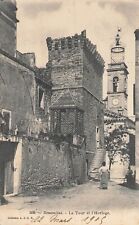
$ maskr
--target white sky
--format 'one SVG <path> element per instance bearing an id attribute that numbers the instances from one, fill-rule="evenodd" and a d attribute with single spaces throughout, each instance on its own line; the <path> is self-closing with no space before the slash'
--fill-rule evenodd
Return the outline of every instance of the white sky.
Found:
<path id="1" fill-rule="evenodd" d="M 106 69 L 108 64 L 110 61 L 110 48 L 114 40 L 115 34 L 116 36 L 117 27 L 122 27 L 121 37 L 126 49 L 126 60 L 129 72 L 129 96 L 128 100 L 129 110 L 129 115 L 132 115 L 132 85 L 134 81 L 135 61 L 134 57 L 135 53 L 134 44 L 134 30 L 139 27 L 139 0 L 17 0 L 18 11 L 17 16 L 20 21 L 18 25 L 18 38 L 17 47 L 20 52 L 35 52 L 36 54 L 37 66 L 44 67 L 48 60 L 47 55 L 46 37 L 50 36 L 53 38 L 73 35 L 80 32 L 86 28 L 87 36 L 93 43 L 97 45 L 98 50 L 106 62 Z M 104 77 L 104 97 L 107 91 L 106 84 L 106 71 Z"/>

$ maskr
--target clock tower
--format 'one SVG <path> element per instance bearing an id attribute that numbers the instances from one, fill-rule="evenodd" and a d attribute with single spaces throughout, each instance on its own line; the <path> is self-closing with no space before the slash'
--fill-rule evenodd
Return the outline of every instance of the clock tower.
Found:
<path id="1" fill-rule="evenodd" d="M 126 116 L 127 114 L 127 98 L 128 96 L 127 91 L 127 87 L 128 73 L 127 66 L 125 63 L 125 49 L 123 45 L 121 44 L 120 35 L 120 30 L 119 28 L 117 34 L 115 38 L 115 43 L 111 49 L 111 62 L 112 63 L 108 64 L 107 74 L 108 72 L 108 79 L 107 104 L 107 108 L 112 111 Z"/>

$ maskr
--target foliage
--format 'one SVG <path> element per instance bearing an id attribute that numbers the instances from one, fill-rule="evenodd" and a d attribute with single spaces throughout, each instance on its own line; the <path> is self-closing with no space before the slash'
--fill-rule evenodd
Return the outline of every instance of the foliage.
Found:
<path id="1" fill-rule="evenodd" d="M 121 160 L 124 164 L 125 161 L 129 161 L 129 154 L 128 135 L 128 131 L 126 127 L 122 125 L 117 126 L 119 127 L 115 127 L 112 129 L 106 129 L 104 133 L 104 138 L 106 151 L 108 151 L 109 163 L 109 168 L 110 170 L 111 166 L 114 162 L 114 160 L 117 154 L 120 154 L 121 158 Z"/>

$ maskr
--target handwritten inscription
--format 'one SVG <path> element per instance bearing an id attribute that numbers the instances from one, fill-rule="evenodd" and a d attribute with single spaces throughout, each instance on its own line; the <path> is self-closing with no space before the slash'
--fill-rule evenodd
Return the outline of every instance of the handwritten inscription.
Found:
<path id="1" fill-rule="evenodd" d="M 72 217 L 68 218 L 59 218 L 59 216 L 57 215 L 55 215 L 50 218 L 50 222 L 54 222 L 63 223 L 69 223 L 72 219 Z"/>
<path id="2" fill-rule="evenodd" d="M 103 218 L 99 217 L 94 216 L 90 217 L 87 217 L 82 220 L 84 222 L 87 224 L 90 224 L 93 220 L 95 222 L 99 221 L 99 225 L 102 225 L 104 220 L 105 218 L 106 220 L 106 216 L 101 217 Z"/>
<path id="3" fill-rule="evenodd" d="M 69 225 L 74 222 L 74 219 L 78 220 L 80 224 L 85 225 L 104 225 L 106 224 L 106 220 L 110 214 L 108 211 L 77 211 L 79 210 L 72 211 L 54 212 L 40 211 L 36 209 L 36 210 L 31 211 L 30 210 L 29 215 L 22 217 L 15 217 L 17 216 L 8 217 L 9 220 L 25 220 L 29 221 L 34 224 L 41 224 L 42 220 L 43 222 L 43 224 L 69 224 Z"/>
<path id="4" fill-rule="evenodd" d="M 44 216 L 36 216 L 38 217 L 33 217 L 31 218 L 31 222 L 37 223 L 36 222 L 40 223 L 44 218 Z"/>

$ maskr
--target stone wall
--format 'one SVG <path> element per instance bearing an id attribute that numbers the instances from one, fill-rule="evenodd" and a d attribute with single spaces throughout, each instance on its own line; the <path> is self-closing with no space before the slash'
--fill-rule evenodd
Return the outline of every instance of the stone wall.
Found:
<path id="1" fill-rule="evenodd" d="M 0 19 L 0 34 L 1 32 L 0 39 L 0 48 L 2 49 L 11 55 L 13 55 L 14 56 L 16 48 L 16 46 L 15 35 L 16 31 L 14 27 L 12 27 L 4 21 L 5 20 Z"/>
<path id="2" fill-rule="evenodd" d="M 88 52 L 85 49 L 83 56 L 83 89 L 83 98 L 84 118 L 84 126 L 85 134 L 87 138 L 87 151 L 95 153 L 96 149 L 97 149 L 96 142 L 96 129 L 98 126 L 99 132 L 99 136 L 101 137 L 99 141 L 100 143 L 100 148 L 103 148 L 104 140 L 104 123 L 103 119 L 104 115 L 103 111 L 102 94 L 103 89 L 102 88 L 103 74 L 103 70 L 101 66 L 96 63 L 95 58 L 89 58 Z"/>
<path id="3" fill-rule="evenodd" d="M 49 108 L 51 104 L 51 90 L 50 86 L 48 86 L 42 81 L 36 78 L 36 82 L 35 99 L 35 113 L 38 120 L 40 120 L 41 124 L 41 128 L 40 130 L 45 133 L 49 131 L 50 127 L 50 113 Z M 39 105 L 39 88 L 41 88 L 44 92 L 44 108 L 41 108 Z"/>
<path id="4" fill-rule="evenodd" d="M 14 4 L 13 6 L 11 2 L 11 6 L 9 5 L 7 1 L 0 1 L 0 36 L 0 49 L 1 49 L 13 56 L 15 55 L 16 47 L 16 22 L 17 24 L 16 15 L 16 8 Z"/>
<path id="5" fill-rule="evenodd" d="M 72 157 L 73 173 L 73 178 L 74 182 L 78 183 L 76 184 L 81 184 L 85 182 L 87 178 L 87 171 L 86 158 L 85 145 L 83 145 L 83 146 L 79 148 L 75 147 L 72 146 L 71 149 L 72 153 Z"/>
<path id="6" fill-rule="evenodd" d="M 87 138 L 87 143 L 86 141 L 87 147 L 86 145 L 86 150 L 90 152 L 95 152 L 97 147 L 96 144 L 96 127 L 100 128 L 99 129 L 100 143 L 100 147 L 102 148 L 104 144 L 104 129 L 103 108 L 103 104 L 99 102 L 94 98 L 93 99 L 92 95 L 85 90 L 84 91 L 84 108 L 86 109 L 84 113 L 84 128 L 85 134 Z"/>
<path id="7" fill-rule="evenodd" d="M 53 90 L 58 89 L 70 87 L 70 88 L 80 86 L 82 85 L 83 68 L 82 49 L 78 47 L 78 48 L 65 49 L 60 51 L 57 51 L 53 50 L 49 52 L 49 60 L 53 61 L 52 62 L 52 72 L 51 77 L 53 85 Z"/>
<path id="8" fill-rule="evenodd" d="M 56 187 L 60 187 L 65 186 L 73 182 L 81 183 L 84 182 L 86 170 L 85 169 L 86 164 L 85 163 L 85 153 L 84 146 L 81 148 L 74 147 L 70 145 L 66 142 L 62 142 L 58 147 L 53 141 L 49 141 L 29 140 L 27 139 L 23 141 L 22 169 L 22 173 L 21 178 L 22 176 L 21 184 L 23 193 L 34 194 L 38 193 L 45 191 L 50 188 Z"/>
<path id="9" fill-rule="evenodd" d="M 11 130 L 15 130 L 17 124 L 17 126 L 20 133 L 24 133 L 28 131 L 28 127 L 32 127 L 32 123 L 34 122 L 35 116 L 35 83 L 34 72 L 30 70 L 13 60 L 6 56 L 2 54 L 0 54 L 0 106 L 0 110 L 4 109 L 7 110 L 11 111 Z"/>
<path id="10" fill-rule="evenodd" d="M 89 91 L 96 99 L 100 101 L 102 100 L 103 86 L 103 69 L 102 65 L 101 65 L 96 61 L 95 56 L 90 56 L 89 51 L 89 50 L 84 49 L 83 54 L 83 87 Z"/>

